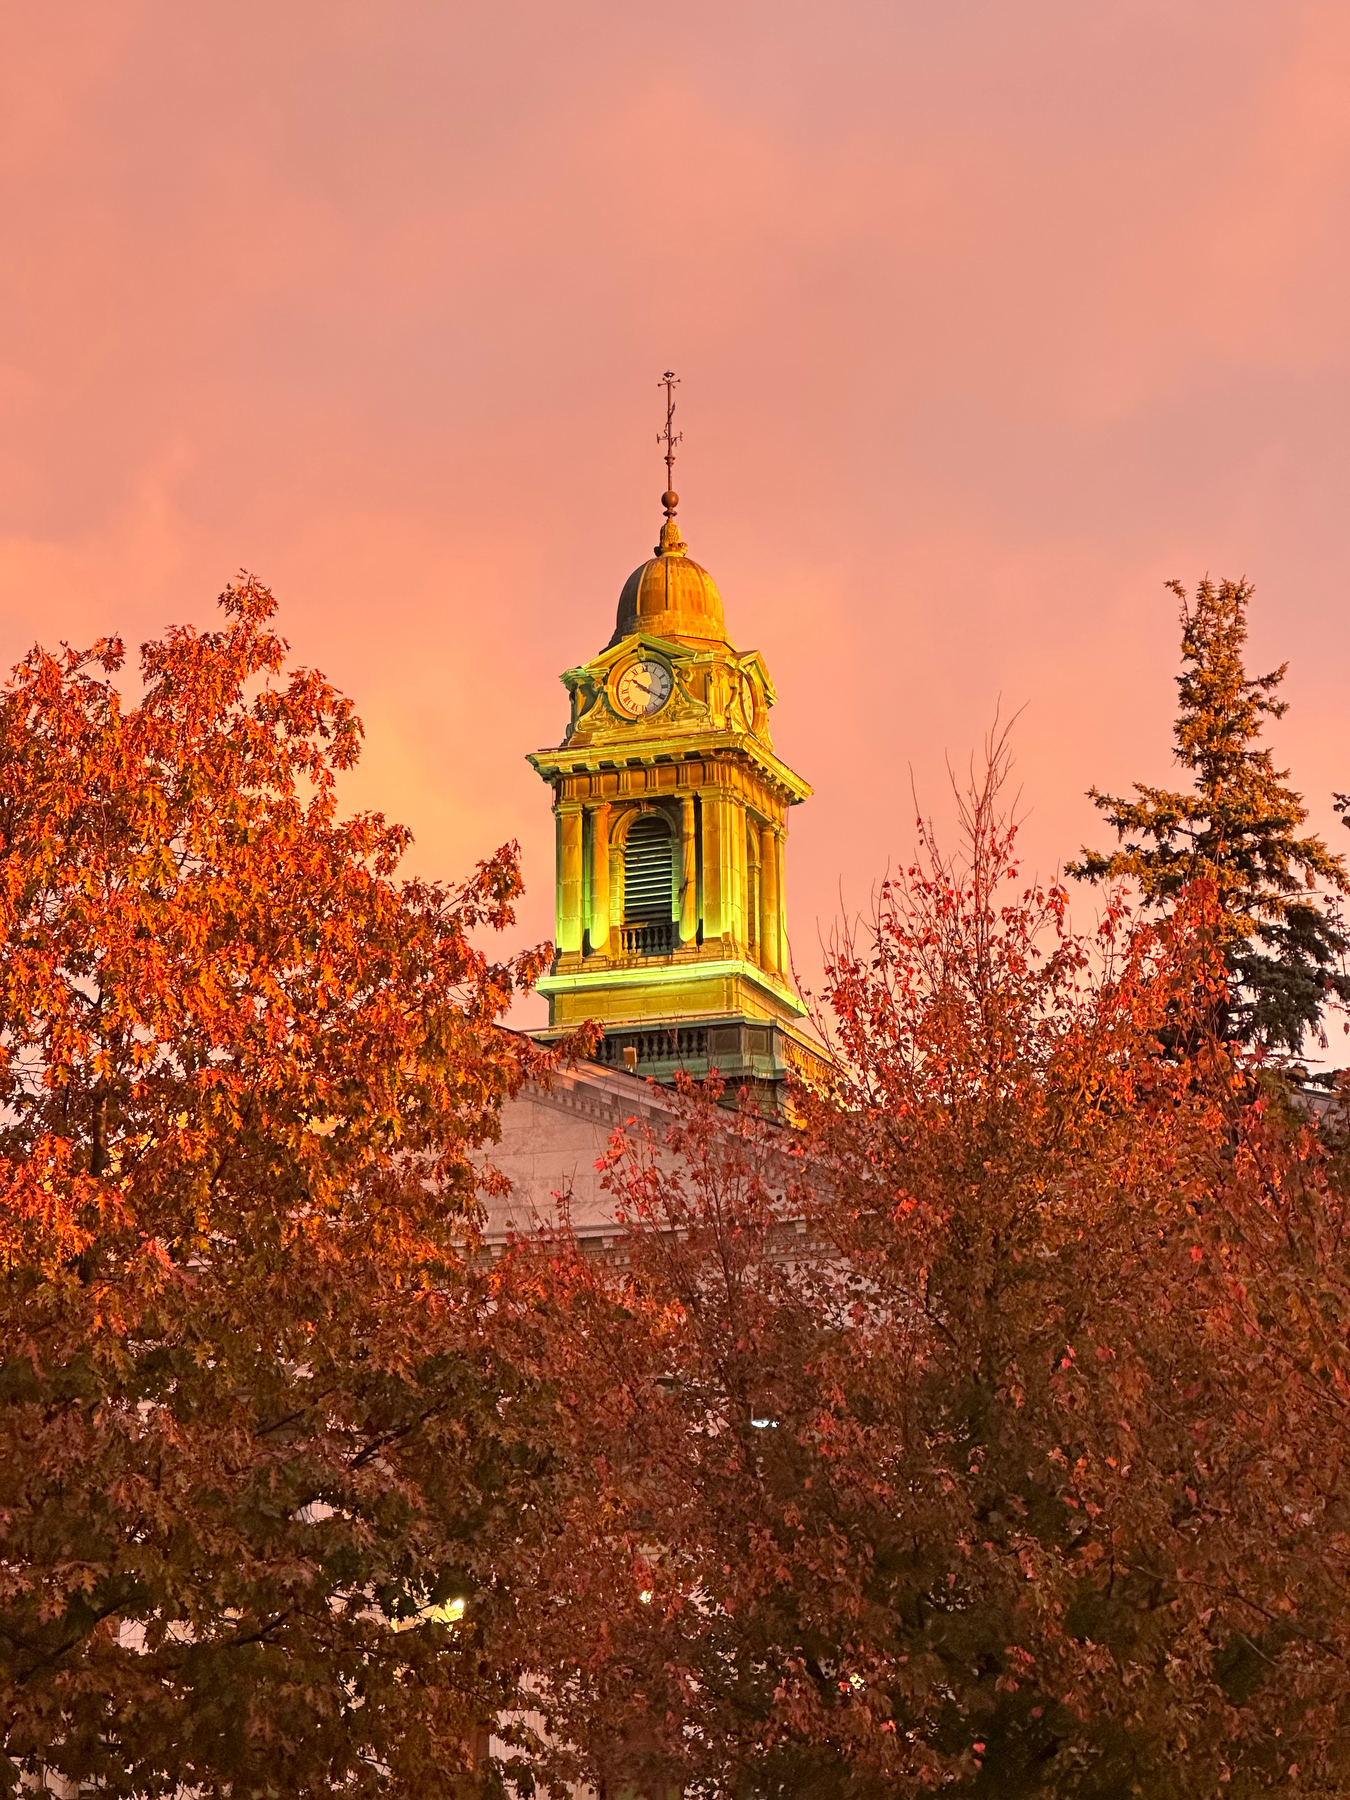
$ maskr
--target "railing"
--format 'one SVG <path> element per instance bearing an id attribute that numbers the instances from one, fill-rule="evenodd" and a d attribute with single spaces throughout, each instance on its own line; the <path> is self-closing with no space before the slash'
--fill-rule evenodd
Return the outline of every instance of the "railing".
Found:
<path id="1" fill-rule="evenodd" d="M 603 1061 L 615 1066 L 623 1066 L 625 1050 L 632 1049 L 639 1063 L 646 1064 L 707 1058 L 708 1050 L 708 1034 L 705 1028 L 685 1027 L 632 1034 L 624 1037 L 608 1037 L 602 1040 L 600 1055 Z"/>
<path id="2" fill-rule="evenodd" d="M 622 946 L 624 954 L 649 956 L 670 954 L 678 947 L 678 934 L 674 920 L 634 925 L 624 925 L 621 929 Z"/>

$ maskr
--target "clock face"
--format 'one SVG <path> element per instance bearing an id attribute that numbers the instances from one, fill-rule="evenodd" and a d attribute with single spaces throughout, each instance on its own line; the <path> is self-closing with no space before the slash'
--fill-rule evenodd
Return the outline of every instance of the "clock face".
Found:
<path id="1" fill-rule="evenodd" d="M 635 718 L 647 716 L 659 711 L 669 698 L 673 685 L 671 672 L 664 663 L 651 659 L 631 663 L 619 678 L 614 691 L 617 705 L 627 715 Z"/>

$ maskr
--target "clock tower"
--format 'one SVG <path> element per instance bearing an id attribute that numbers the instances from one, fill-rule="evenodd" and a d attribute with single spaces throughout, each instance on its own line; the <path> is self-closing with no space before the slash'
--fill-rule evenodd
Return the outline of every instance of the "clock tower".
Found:
<path id="1" fill-rule="evenodd" d="M 563 674 L 572 712 L 562 743 L 528 758 L 552 790 L 557 842 L 556 960 L 537 986 L 549 1003 L 549 1036 L 559 1036 L 590 1019 L 601 1027 L 598 1061 L 668 1082 L 680 1068 L 699 1078 L 715 1067 L 734 1088 L 745 1084 L 772 1105 L 790 1071 L 808 1074 L 821 1064 L 821 1051 L 801 1028 L 804 1010 L 790 975 L 784 912 L 788 811 L 812 792 L 773 752 L 768 716 L 777 694 L 759 651 L 737 651 L 728 639 L 720 594 L 710 575 L 689 556 L 676 521 L 677 495 L 667 486 L 659 545 L 622 587 L 613 636 L 597 657 Z M 673 462 L 668 385 L 667 463 Z"/>

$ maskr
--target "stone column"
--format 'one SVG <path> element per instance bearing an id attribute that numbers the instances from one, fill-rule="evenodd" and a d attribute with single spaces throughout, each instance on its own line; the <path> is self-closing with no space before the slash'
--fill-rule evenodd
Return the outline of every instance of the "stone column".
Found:
<path id="1" fill-rule="evenodd" d="M 762 894 L 762 879 L 759 828 L 747 817 L 746 835 L 748 858 L 746 876 L 746 945 L 759 960 L 763 962 L 763 946 L 761 926 Z"/>
<path id="2" fill-rule="evenodd" d="M 760 916 L 759 920 L 760 960 L 765 969 L 773 973 L 781 972 L 779 913 L 780 875 L 777 835 L 772 825 L 765 824 L 760 830 Z"/>
<path id="3" fill-rule="evenodd" d="M 702 795 L 704 903 L 704 937 L 724 937 L 732 954 L 743 950 L 745 940 L 744 881 L 746 857 L 744 839 L 746 822 L 744 810 L 734 799 L 716 789 L 708 789 Z"/>
<path id="4" fill-rule="evenodd" d="M 705 946 L 710 938 L 715 939 L 727 932 L 728 907 L 723 864 L 723 805 L 720 793 L 715 789 L 706 789 L 702 794 L 703 856 L 703 917 Z"/>
<path id="5" fill-rule="evenodd" d="M 777 885 L 775 904 L 777 967 L 780 972 L 786 974 L 789 967 L 789 957 L 786 926 L 787 908 L 785 870 L 785 828 L 779 827 L 774 832 L 775 862 Z"/>
<path id="6" fill-rule="evenodd" d="M 695 813 L 695 804 L 692 796 L 685 795 L 682 800 L 681 819 L 681 867 L 679 931 L 681 944 L 693 944 L 697 934 L 697 855 Z"/>
<path id="7" fill-rule="evenodd" d="M 608 802 L 602 802 L 591 810 L 590 856 L 591 860 L 591 912 L 590 941 L 592 952 L 608 954 L 611 923 L 610 892 L 610 807 Z"/>
<path id="8" fill-rule="evenodd" d="M 582 947 L 583 819 L 582 806 L 577 802 L 564 802 L 558 808 L 559 867 L 558 872 L 557 946 L 561 954 L 579 953 Z"/>
<path id="9" fill-rule="evenodd" d="M 744 809 L 729 797 L 724 803 L 724 834 L 728 851 L 728 876 L 731 904 L 728 925 L 735 953 L 741 953 L 746 947 L 746 863 L 747 859 L 746 832 L 747 821 Z"/>
<path id="10" fill-rule="evenodd" d="M 603 801 L 590 809 L 590 949 L 597 950 L 601 956 L 607 956 L 610 945 L 610 802 Z"/>

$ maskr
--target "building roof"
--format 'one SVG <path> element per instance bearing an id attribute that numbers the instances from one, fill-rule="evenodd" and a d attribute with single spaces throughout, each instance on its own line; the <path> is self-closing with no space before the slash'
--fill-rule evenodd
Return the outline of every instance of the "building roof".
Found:
<path id="1" fill-rule="evenodd" d="M 727 636 L 721 596 L 710 574 L 689 557 L 674 517 L 669 516 L 663 524 L 655 554 L 631 574 L 621 592 L 611 647 L 637 632 L 702 643 L 726 643 Z"/>

